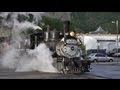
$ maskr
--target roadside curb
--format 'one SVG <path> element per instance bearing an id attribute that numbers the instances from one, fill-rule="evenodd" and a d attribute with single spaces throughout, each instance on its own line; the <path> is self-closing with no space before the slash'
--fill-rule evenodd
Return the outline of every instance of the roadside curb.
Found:
<path id="1" fill-rule="evenodd" d="M 98 64 L 103 65 L 120 65 L 120 62 L 100 62 L 96 63 L 91 63 L 94 65 L 100 65 Z"/>

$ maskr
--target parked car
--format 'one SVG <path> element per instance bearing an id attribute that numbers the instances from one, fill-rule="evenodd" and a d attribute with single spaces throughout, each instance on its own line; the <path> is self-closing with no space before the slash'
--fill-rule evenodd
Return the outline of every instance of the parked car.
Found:
<path id="1" fill-rule="evenodd" d="M 120 53 L 117 53 L 113 54 L 113 57 L 117 57 L 120 58 Z"/>
<path id="2" fill-rule="evenodd" d="M 103 62 L 101 61 L 108 62 L 113 62 L 114 58 L 112 57 L 110 57 L 104 54 L 100 53 L 93 53 L 91 54 L 86 58 L 92 62 Z"/>
<path id="3" fill-rule="evenodd" d="M 120 61 L 120 53 L 116 53 L 111 56 L 113 57 L 115 61 Z"/>

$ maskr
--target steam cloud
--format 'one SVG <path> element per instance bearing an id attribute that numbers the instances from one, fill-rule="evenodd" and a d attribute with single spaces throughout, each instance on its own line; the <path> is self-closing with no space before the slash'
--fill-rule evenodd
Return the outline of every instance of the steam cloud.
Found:
<path id="1" fill-rule="evenodd" d="M 19 46 L 20 41 L 23 41 L 23 37 L 19 34 L 23 31 L 24 31 L 29 28 L 37 29 L 37 28 L 41 29 L 41 27 L 37 26 L 39 20 L 41 20 L 41 14 L 42 16 L 43 12 L 0 12 L 0 26 L 6 26 L 12 29 L 12 41 L 13 41 L 11 45 L 10 46 L 5 48 L 4 52 L 4 56 L 3 56 L 1 61 L 0 62 L 2 66 L 7 68 L 16 69 L 14 70 L 18 72 L 25 71 L 35 71 L 52 72 L 57 72 L 57 70 L 52 66 L 53 58 L 51 57 L 51 53 L 47 47 L 44 43 L 40 44 L 38 47 L 33 50 L 27 50 L 29 51 L 21 50 L 21 51 L 14 46 Z M 21 15 L 27 18 L 22 21 L 18 20 L 18 18 Z M 30 20 L 30 16 L 32 17 Z"/>
<path id="2" fill-rule="evenodd" d="M 53 58 L 51 57 L 51 53 L 48 48 L 47 48 L 45 44 L 43 44 L 43 43 L 39 45 L 36 49 L 25 52 L 23 51 L 22 53 L 18 53 L 20 52 L 16 49 L 12 47 L 10 48 L 9 49 L 3 58 L 3 60 L 1 62 L 3 67 L 7 67 L 12 69 L 16 69 L 14 70 L 18 72 L 35 71 L 50 72 L 57 72 L 57 70 L 52 66 Z"/>

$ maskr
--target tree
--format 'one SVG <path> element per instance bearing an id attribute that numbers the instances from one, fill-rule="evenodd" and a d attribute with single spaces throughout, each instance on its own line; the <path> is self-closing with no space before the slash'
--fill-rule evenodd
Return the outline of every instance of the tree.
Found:
<path id="1" fill-rule="evenodd" d="M 43 27 L 44 28 L 48 25 L 49 25 L 51 29 L 55 29 L 56 27 L 56 30 L 62 30 L 63 28 L 63 24 L 61 20 L 57 19 L 44 16 L 42 16 L 42 21 L 41 22 L 45 24 Z"/>
<path id="2" fill-rule="evenodd" d="M 104 29 L 105 30 L 110 33 L 116 33 L 115 28 L 115 24 L 114 27 L 111 23 L 111 21 L 120 20 L 120 12 L 73 12 L 71 15 L 73 16 L 71 17 L 72 19 L 73 24 L 74 22 L 75 28 L 78 28 L 83 31 L 80 32 L 84 33 L 88 33 L 92 31 L 94 31 L 100 26 L 102 26 Z M 120 31 L 120 26 L 119 29 Z"/>

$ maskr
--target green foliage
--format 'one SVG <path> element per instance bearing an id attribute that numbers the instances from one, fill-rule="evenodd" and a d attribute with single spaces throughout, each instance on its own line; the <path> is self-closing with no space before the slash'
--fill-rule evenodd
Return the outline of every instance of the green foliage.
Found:
<path id="1" fill-rule="evenodd" d="M 119 20 L 120 22 L 120 13 L 118 12 L 73 12 L 72 14 L 72 18 L 71 18 L 73 23 L 74 23 L 75 28 L 78 28 L 77 30 L 79 31 L 77 32 L 87 33 L 91 31 L 94 31 L 100 26 L 106 31 L 110 33 L 116 33 L 116 29 L 115 24 L 113 24 L 110 22 L 117 20 Z M 119 33 L 120 31 L 120 24 L 119 26 Z"/>
<path id="2" fill-rule="evenodd" d="M 63 21 L 59 20 L 61 19 L 52 18 L 44 16 L 42 16 L 42 21 L 41 22 L 45 24 L 45 25 L 41 28 L 46 29 L 46 26 L 49 25 L 51 29 L 55 29 L 56 27 L 56 30 L 63 30 Z M 70 24 L 70 31 L 74 30 L 75 27 L 74 22 L 71 21 Z"/>
<path id="3" fill-rule="evenodd" d="M 82 51 L 82 54 L 85 55 L 86 53 L 86 46 L 83 44 L 81 44 L 80 47 Z"/>
<path id="4" fill-rule="evenodd" d="M 71 14 L 70 29 L 71 31 L 74 30 L 78 32 L 84 33 L 88 33 L 94 31 L 100 26 L 106 31 L 109 33 L 114 34 L 116 33 L 116 25 L 111 23 L 112 21 L 119 20 L 120 23 L 120 12 L 72 12 Z M 63 30 L 63 23 L 60 19 L 47 17 L 48 16 L 42 16 L 42 21 L 40 20 L 38 20 L 38 24 L 36 24 L 44 29 L 42 30 L 46 29 L 46 26 L 49 25 L 51 29 L 62 30 Z M 27 17 L 23 15 L 19 14 L 17 19 L 18 19 L 19 22 L 23 22 L 27 20 L 28 21 L 32 22 L 34 17 L 33 16 L 32 14 L 29 14 L 29 17 Z M 119 34 L 120 32 L 120 24 L 119 26 Z M 40 24 L 42 23 L 46 24 L 44 25 Z M 9 15 L 7 18 L 9 19 Z M 56 13 L 58 12 L 53 12 Z"/>
<path id="5" fill-rule="evenodd" d="M 45 28 L 48 24 L 52 30 L 53 29 L 62 30 L 63 28 L 63 24 L 61 20 L 57 19 L 44 16 L 42 16 L 42 21 L 41 22 L 45 24 L 45 27 L 42 28 L 46 29 Z"/>

